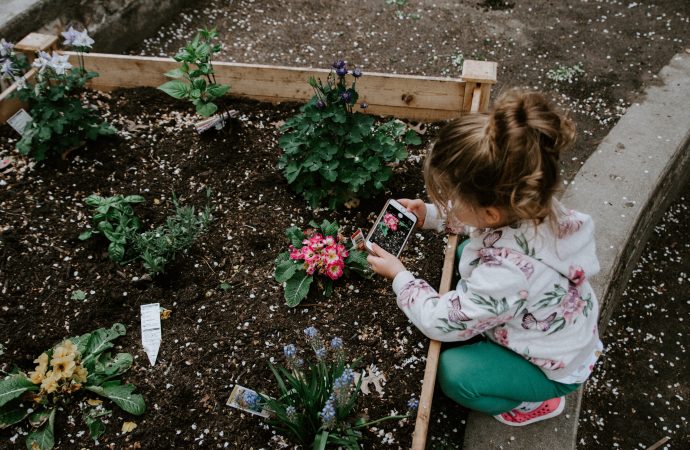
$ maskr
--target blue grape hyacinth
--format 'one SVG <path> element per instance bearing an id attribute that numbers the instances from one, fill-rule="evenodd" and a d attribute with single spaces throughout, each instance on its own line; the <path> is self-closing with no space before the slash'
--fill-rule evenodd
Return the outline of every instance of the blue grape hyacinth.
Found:
<path id="1" fill-rule="evenodd" d="M 351 101 L 352 97 L 351 93 L 348 91 L 346 91 L 341 94 L 341 96 L 342 100 L 346 103 L 348 103 Z"/>
<path id="2" fill-rule="evenodd" d="M 361 69 L 357 67 L 352 71 L 352 75 L 356 78 L 362 77 L 363 73 Z"/>

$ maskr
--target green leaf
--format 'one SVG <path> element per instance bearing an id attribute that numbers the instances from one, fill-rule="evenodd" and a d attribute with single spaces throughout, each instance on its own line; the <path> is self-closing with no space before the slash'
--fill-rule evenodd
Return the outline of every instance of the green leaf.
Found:
<path id="1" fill-rule="evenodd" d="M 329 222 L 328 220 L 324 220 L 320 226 L 319 228 L 320 228 L 324 236 L 330 236 L 337 237 L 338 232 L 340 227 L 338 225 L 335 221 L 333 222 Z"/>
<path id="2" fill-rule="evenodd" d="M 294 226 L 289 228 L 284 232 L 290 241 L 291 245 L 298 249 L 303 246 L 302 242 L 305 238 L 303 231 L 298 227 Z"/>
<path id="3" fill-rule="evenodd" d="M 93 234 L 93 230 L 88 230 L 84 232 L 83 232 L 79 235 L 79 239 L 82 240 L 88 240 Z"/>
<path id="4" fill-rule="evenodd" d="M 124 325 L 116 322 L 110 329 L 102 328 L 96 330 L 89 334 L 89 337 L 82 355 L 83 359 L 82 362 L 84 365 L 88 361 L 97 357 L 100 353 L 113 347 L 112 341 L 126 334 L 126 330 Z"/>
<path id="5" fill-rule="evenodd" d="M 0 429 L 4 429 L 22 421 L 27 417 L 28 417 L 32 410 L 29 406 L 21 407 L 17 405 L 12 407 L 9 406 L 11 405 L 7 405 L 0 409 Z"/>
<path id="6" fill-rule="evenodd" d="M 160 86 L 158 86 L 158 89 L 166 93 L 172 97 L 178 99 L 182 99 L 186 98 L 189 94 L 189 86 L 185 83 L 181 81 L 177 80 L 173 80 L 167 82 Z"/>
<path id="7" fill-rule="evenodd" d="M 145 198 L 143 196 L 139 195 L 129 195 L 125 197 L 124 196 L 124 201 L 128 203 L 141 203 L 145 202 Z"/>
<path id="8" fill-rule="evenodd" d="M 86 292 L 82 290 L 77 290 L 73 291 L 69 299 L 82 301 L 86 299 Z"/>
<path id="9" fill-rule="evenodd" d="M 297 306 L 307 295 L 309 291 L 311 283 L 313 282 L 313 276 L 308 275 L 303 271 L 297 271 L 293 277 L 287 280 L 285 288 L 285 298 L 288 306 L 293 307 Z"/>
<path id="10" fill-rule="evenodd" d="M 174 69 L 169 71 L 164 74 L 166 77 L 173 78 L 180 78 L 184 76 L 185 72 L 180 68 L 176 68 Z"/>
<path id="11" fill-rule="evenodd" d="M 38 391 L 39 387 L 31 382 L 24 374 L 18 373 L 9 376 L 0 382 L 0 407 L 12 400 L 20 396 L 25 392 L 30 391 Z"/>
<path id="12" fill-rule="evenodd" d="M 405 144 L 410 145 L 419 145 L 423 142 L 419 136 L 416 132 L 412 130 L 408 130 L 405 136 L 404 140 Z"/>
<path id="13" fill-rule="evenodd" d="M 26 442 L 27 449 L 32 450 L 51 450 L 54 446 L 54 424 L 55 408 L 50 411 L 48 422 L 44 424 L 42 428 L 29 434 L 27 437 Z"/>
<path id="14" fill-rule="evenodd" d="M 33 413 L 29 418 L 29 422 L 32 427 L 37 428 L 44 424 L 50 417 L 52 410 L 44 410 Z"/>
<path id="15" fill-rule="evenodd" d="M 276 281 L 281 282 L 285 282 L 291 278 L 297 270 L 298 264 L 291 260 L 285 261 L 277 265 L 275 271 L 275 277 Z"/>
<path id="16" fill-rule="evenodd" d="M 212 84 L 207 87 L 207 93 L 215 98 L 221 97 L 226 94 L 229 90 L 231 86 L 216 84 Z"/>
<path id="17" fill-rule="evenodd" d="M 143 397 L 139 394 L 133 394 L 136 387 L 130 384 L 121 385 L 119 381 L 105 382 L 102 386 L 86 386 L 86 389 L 103 397 L 108 398 L 125 411 L 134 415 L 142 415 L 145 411 L 145 403 Z"/>
<path id="18" fill-rule="evenodd" d="M 111 242 L 108 248 L 108 252 L 111 259 L 116 262 L 122 262 L 124 258 L 125 250 L 124 246 L 122 244 L 115 242 Z"/>
<path id="19" fill-rule="evenodd" d="M 86 411 L 83 415 L 83 419 L 87 426 L 90 434 L 92 438 L 95 442 L 105 431 L 105 424 L 98 418 L 111 415 L 112 411 L 108 410 L 98 410 L 93 408 Z"/>
<path id="20" fill-rule="evenodd" d="M 312 448 L 314 449 L 312 450 L 325 450 L 328 442 L 329 431 L 324 430 L 315 436 Z"/>
<path id="21" fill-rule="evenodd" d="M 208 102 L 210 103 L 206 103 L 198 104 L 196 107 L 196 112 L 200 115 L 206 117 L 208 117 L 212 115 L 218 110 L 217 106 L 213 103 Z"/>

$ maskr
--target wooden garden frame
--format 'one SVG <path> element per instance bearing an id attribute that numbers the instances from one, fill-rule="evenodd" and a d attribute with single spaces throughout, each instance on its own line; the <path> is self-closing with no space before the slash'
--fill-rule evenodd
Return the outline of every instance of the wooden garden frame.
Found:
<path id="1" fill-rule="evenodd" d="M 360 99 L 370 104 L 365 113 L 428 122 L 454 119 L 468 112 L 482 112 L 488 109 L 491 88 L 496 82 L 497 64 L 493 62 L 465 60 L 461 77 L 457 79 L 374 73 L 367 72 L 358 85 Z M 213 62 L 217 82 L 231 85 L 231 95 L 274 103 L 290 101 L 306 102 L 314 93 L 307 82 L 310 76 L 325 79 L 330 70 L 237 63 Z M 148 57 L 92 53 L 84 55 L 85 66 L 90 70 L 98 72 L 99 76 L 90 82 L 90 88 L 107 91 L 117 88 L 156 87 L 169 80 L 162 74 L 180 65 L 169 58 Z M 430 340 L 412 446 L 412 450 L 421 450 L 425 447 L 441 342 Z M 441 295 L 450 290 L 455 262 L 457 235 L 450 235 L 447 243 L 439 291 Z M 14 48 L 31 53 L 54 46 L 55 37 L 31 33 Z M 4 122 L 21 107 L 19 102 L 7 99 L 16 88 L 14 84 L 0 95 L 0 124 Z M 63 52 L 71 56 L 70 61 L 76 65 L 76 52 Z M 36 73 L 32 70 L 25 77 L 30 78 Z"/>

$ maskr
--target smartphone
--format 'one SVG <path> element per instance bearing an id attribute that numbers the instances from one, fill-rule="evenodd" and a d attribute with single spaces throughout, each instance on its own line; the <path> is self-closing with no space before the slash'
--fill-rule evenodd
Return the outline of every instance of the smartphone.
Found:
<path id="1" fill-rule="evenodd" d="M 396 200 L 388 200 L 370 231 L 366 239 L 365 244 L 366 248 L 371 252 L 371 242 L 375 243 L 388 252 L 398 257 L 402 251 L 417 222 L 417 217 Z"/>

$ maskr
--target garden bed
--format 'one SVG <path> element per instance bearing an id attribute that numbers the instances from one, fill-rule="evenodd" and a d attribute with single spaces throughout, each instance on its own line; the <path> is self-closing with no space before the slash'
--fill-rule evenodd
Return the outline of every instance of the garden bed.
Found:
<path id="1" fill-rule="evenodd" d="M 192 129 L 196 117 L 186 106 L 151 88 L 140 88 L 95 95 L 91 100 L 120 132 L 116 137 L 103 139 L 69 155 L 69 160 L 34 166 L 19 158 L 3 174 L 0 189 L 3 298 L 0 339 L 5 348 L 0 367 L 7 372 L 13 364 L 31 371 L 33 359 L 62 338 L 122 322 L 129 333 L 118 341 L 124 351 L 135 354 L 135 366 L 123 379 L 139 387 L 147 402 L 147 413 L 136 419 L 116 410 L 100 442 L 113 448 L 200 447 L 259 448 L 280 445 L 260 419 L 224 405 L 235 383 L 268 393 L 275 392 L 275 383 L 268 367 L 269 360 L 281 361 L 283 346 L 292 342 L 305 349 L 301 330 L 315 325 L 325 337 L 341 336 L 352 357 L 361 356 L 364 365 L 375 364 L 387 377 L 383 399 L 376 394 L 360 397 L 361 411 L 376 419 L 393 411 L 404 412 L 408 399 L 420 395 L 427 341 L 398 310 L 389 283 L 379 278 L 368 281 L 357 277 L 338 283 L 330 300 L 313 290 L 297 309 L 286 307 L 281 286 L 273 279 L 274 258 L 288 246 L 284 230 L 293 224 L 304 228 L 310 220 L 334 219 L 350 234 L 357 226 L 367 230 L 387 197 L 423 196 L 420 157 L 438 127 L 430 126 L 424 144 L 411 150 L 409 158 L 396 169 L 387 191 L 362 202 L 357 209 L 314 212 L 290 190 L 275 164 L 279 155 L 277 125 L 297 111 L 298 104 L 271 105 L 245 100 L 226 100 L 226 107 L 239 110 L 241 115 L 222 130 L 199 135 Z M 188 254 L 182 255 L 152 282 L 140 279 L 146 272 L 139 263 L 120 266 L 108 259 L 106 240 L 99 237 L 82 242 L 77 238 L 90 222 L 90 212 L 83 200 L 89 195 L 141 194 L 147 202 L 134 208 L 146 227 L 159 225 L 171 213 L 173 192 L 183 205 L 205 206 L 207 189 L 212 190 L 213 223 Z M 415 234 L 403 256 L 408 266 L 435 286 L 439 283 L 443 258 L 443 235 Z M 173 312 L 163 323 L 163 340 L 155 367 L 150 366 L 140 344 L 139 304 L 157 303 Z M 439 396 L 430 430 L 431 439 L 458 443 L 463 429 L 461 408 Z M 389 422 L 365 434 L 365 448 L 409 447 L 415 421 Z M 75 405 L 56 422 L 56 448 L 76 448 L 93 446 Z M 0 127 L 0 155 L 12 154 L 18 136 L 6 125 Z M 0 439 L 22 447 L 24 439 L 5 429 Z M 125 420 L 135 420 L 139 426 L 129 434 L 118 432 Z M 85 291 L 86 300 L 72 300 L 73 291 Z M 453 424 L 441 423 L 448 414 L 453 416 Z"/>

